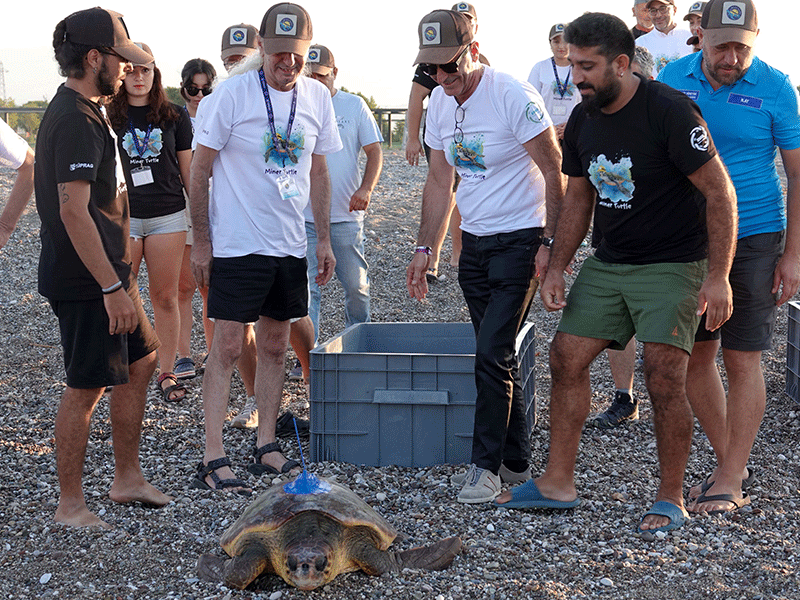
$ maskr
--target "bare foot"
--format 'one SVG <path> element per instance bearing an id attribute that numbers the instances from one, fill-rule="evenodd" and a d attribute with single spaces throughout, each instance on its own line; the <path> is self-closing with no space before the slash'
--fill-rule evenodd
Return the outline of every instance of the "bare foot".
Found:
<path id="1" fill-rule="evenodd" d="M 99 528 L 109 530 L 113 527 L 93 513 L 84 505 L 80 508 L 69 510 L 59 505 L 54 517 L 54 522 L 62 524 L 69 527 L 84 528 Z"/>
<path id="2" fill-rule="evenodd" d="M 115 481 L 109 493 L 109 498 L 113 501 L 121 504 L 140 503 L 144 506 L 150 508 L 161 508 L 172 501 L 173 497 L 163 493 L 146 481 L 142 480 L 141 484 L 134 487 L 130 487 L 119 484 Z"/>

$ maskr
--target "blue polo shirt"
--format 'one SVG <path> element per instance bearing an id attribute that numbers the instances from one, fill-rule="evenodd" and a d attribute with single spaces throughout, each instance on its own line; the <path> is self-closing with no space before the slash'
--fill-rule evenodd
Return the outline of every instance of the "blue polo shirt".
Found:
<path id="1" fill-rule="evenodd" d="M 780 180 L 775 165 L 777 149 L 791 150 L 800 148 L 800 120 L 797 91 L 786 75 L 754 57 L 751 66 L 742 78 L 732 86 L 722 86 L 715 92 L 701 69 L 702 51 L 667 64 L 659 73 L 657 79 L 674 88 L 683 92 L 699 105 L 720 156 L 729 172 L 737 193 L 739 221 L 739 239 L 756 234 L 783 231 L 786 227 L 785 203 Z"/>

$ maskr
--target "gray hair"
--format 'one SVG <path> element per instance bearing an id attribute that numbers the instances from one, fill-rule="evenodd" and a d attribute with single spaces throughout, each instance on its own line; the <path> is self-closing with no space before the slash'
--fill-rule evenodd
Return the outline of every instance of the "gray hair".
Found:
<path id="1" fill-rule="evenodd" d="M 631 66 L 638 66 L 640 73 L 647 79 L 652 79 L 655 66 L 655 62 L 654 58 L 648 49 L 640 46 L 636 46 L 633 60 Z"/>

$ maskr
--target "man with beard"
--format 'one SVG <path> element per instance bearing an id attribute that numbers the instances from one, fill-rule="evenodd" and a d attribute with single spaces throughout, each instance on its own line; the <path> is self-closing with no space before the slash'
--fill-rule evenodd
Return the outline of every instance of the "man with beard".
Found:
<path id="1" fill-rule="evenodd" d="M 574 80 L 584 99 L 573 112 L 565 132 L 563 171 L 569 177 L 541 296 L 546 309 L 564 311 L 549 354 L 552 378 L 550 452 L 545 474 L 504 494 L 496 501 L 499 506 L 523 508 L 570 508 L 578 504 L 574 473 L 582 426 L 590 408 L 589 364 L 607 347 L 623 349 L 633 335 L 644 344 L 645 380 L 652 403 L 661 475 L 656 501 L 639 526 L 641 531 L 663 531 L 681 526 L 686 517 L 682 496 L 682 483 L 692 435 L 692 417 L 685 391 L 686 367 L 701 313 L 706 312 L 708 329 L 717 329 L 731 314 L 731 292 L 727 277 L 733 253 L 735 225 L 735 194 L 696 105 L 679 92 L 631 72 L 635 43 L 625 24 L 615 16 L 588 12 L 572 22 L 566 29 Z M 564 271 L 587 232 L 596 196 L 603 238 L 594 255 L 586 259 L 566 301 Z"/>
<path id="2" fill-rule="evenodd" d="M 756 9 L 751 0 L 726 1 L 712 0 L 705 8 L 699 33 L 703 51 L 669 66 L 658 77 L 699 104 L 736 189 L 738 201 L 738 243 L 730 277 L 734 309 L 732 317 L 715 336 L 700 330 L 689 365 L 689 401 L 717 457 L 717 467 L 705 480 L 690 491 L 690 512 L 729 512 L 750 502 L 745 489 L 753 482 L 753 472 L 746 464 L 765 411 L 766 391 L 761 364 L 762 351 L 771 348 L 778 308 L 796 293 L 800 279 L 800 121 L 796 89 L 787 76 L 757 58 L 753 50 L 758 32 Z M 728 380 L 727 400 L 715 361 L 720 345 L 720 332 L 723 358 Z M 775 163 L 776 147 L 781 156 L 788 183 L 785 199 Z"/>
<path id="3" fill-rule="evenodd" d="M 136 282 L 131 276 L 129 240 L 129 212 L 125 182 L 116 157 L 116 140 L 100 104 L 101 98 L 115 94 L 133 63 L 150 63 L 153 57 L 131 42 L 121 14 L 98 8 L 73 13 L 57 25 L 53 37 L 55 56 L 65 80 L 48 107 L 39 129 L 35 165 L 36 204 L 42 223 L 40 232 L 42 247 L 39 268 L 39 292 L 47 297 L 59 321 L 66 371 L 66 385 L 55 423 L 56 459 L 61 496 L 54 520 L 72 526 L 111 527 L 87 508 L 81 485 L 91 415 L 106 386 L 114 386 L 110 403 L 116 474 L 108 496 L 117 503 L 139 502 L 149 506 L 162 506 L 172 500 L 144 480 L 138 456 L 147 385 L 155 369 L 158 341 L 143 310 Z"/>
<path id="4" fill-rule="evenodd" d="M 677 10 L 674 0 L 649 0 L 646 5 L 655 28 L 636 40 L 636 44 L 647 48 L 654 57 L 657 72 L 670 62 L 678 59 L 691 53 L 691 47 L 687 45 L 687 40 L 693 35 L 689 30 L 678 26 L 676 19 Z"/>

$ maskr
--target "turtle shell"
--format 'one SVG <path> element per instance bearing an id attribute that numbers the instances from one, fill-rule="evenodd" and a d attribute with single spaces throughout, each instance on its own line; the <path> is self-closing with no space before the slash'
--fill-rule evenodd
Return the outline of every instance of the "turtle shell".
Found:
<path id="1" fill-rule="evenodd" d="M 394 527 L 351 490 L 343 485 L 319 478 L 332 486 L 328 492 L 314 494 L 291 494 L 286 492 L 283 485 L 274 485 L 257 497 L 237 520 L 225 532 L 219 541 L 228 555 L 233 556 L 238 554 L 239 540 L 257 533 L 262 538 L 269 538 L 273 532 L 284 526 L 291 527 L 291 520 L 298 515 L 308 512 L 321 513 L 347 527 L 367 527 L 373 532 L 377 547 L 381 550 L 386 550 L 398 535 Z"/>

